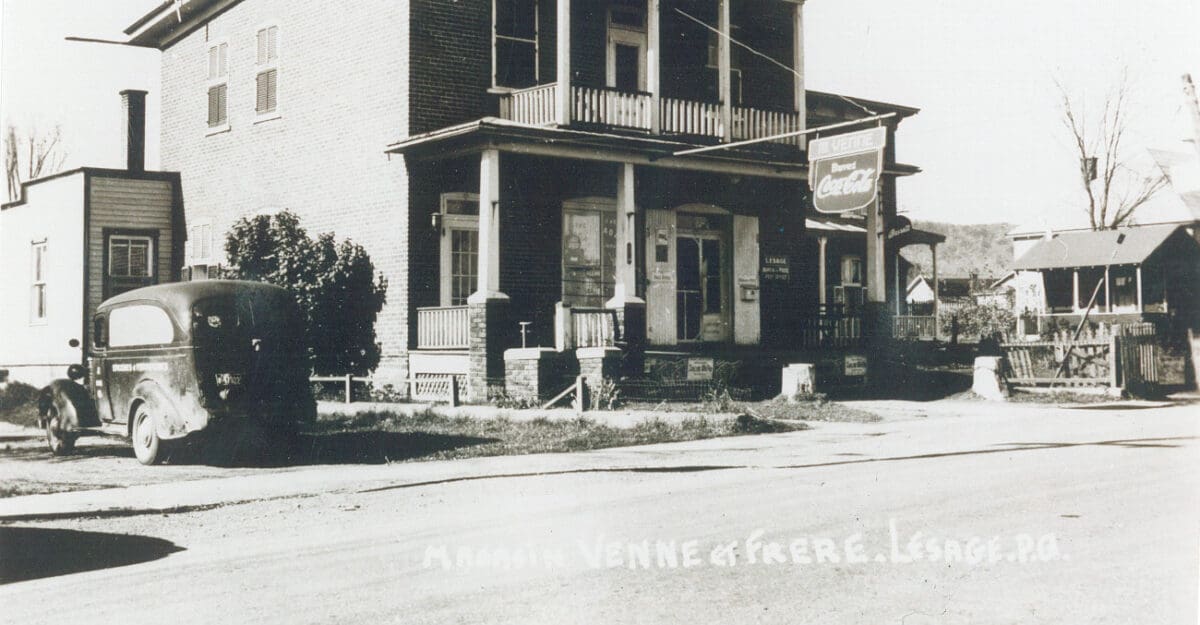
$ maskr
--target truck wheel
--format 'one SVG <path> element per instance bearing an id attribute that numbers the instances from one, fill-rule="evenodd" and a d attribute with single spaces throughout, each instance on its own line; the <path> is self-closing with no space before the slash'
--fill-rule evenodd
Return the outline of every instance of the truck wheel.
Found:
<path id="1" fill-rule="evenodd" d="M 132 433 L 132 445 L 138 461 L 144 465 L 155 465 L 163 459 L 163 447 L 157 434 L 153 416 L 147 402 L 143 402 L 138 405 L 133 418 Z"/>
<path id="2" fill-rule="evenodd" d="M 72 433 L 61 431 L 59 413 L 56 406 L 51 405 L 48 409 L 45 420 L 45 430 L 46 438 L 51 454 L 55 456 L 69 455 L 73 450 L 77 436 Z"/>

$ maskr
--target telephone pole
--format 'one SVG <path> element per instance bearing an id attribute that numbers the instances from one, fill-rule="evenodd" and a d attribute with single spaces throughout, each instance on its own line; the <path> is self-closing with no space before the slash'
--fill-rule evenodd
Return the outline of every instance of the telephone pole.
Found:
<path id="1" fill-rule="evenodd" d="M 1188 110 L 1193 126 L 1193 146 L 1200 158 L 1200 104 L 1198 104 L 1196 90 L 1190 74 L 1185 73 L 1182 77 L 1184 87 L 1185 101 L 1185 105 Z"/>

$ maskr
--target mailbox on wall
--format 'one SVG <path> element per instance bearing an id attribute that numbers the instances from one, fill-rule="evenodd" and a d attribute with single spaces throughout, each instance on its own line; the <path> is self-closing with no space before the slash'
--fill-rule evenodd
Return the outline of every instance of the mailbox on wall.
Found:
<path id="1" fill-rule="evenodd" d="M 739 287 L 740 301 L 749 302 L 757 301 L 759 297 L 759 284 L 757 280 L 749 279 L 739 279 Z"/>

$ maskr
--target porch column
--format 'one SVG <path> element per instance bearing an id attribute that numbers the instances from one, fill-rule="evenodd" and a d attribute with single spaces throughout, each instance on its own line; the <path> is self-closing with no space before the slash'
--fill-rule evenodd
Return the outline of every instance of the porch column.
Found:
<path id="1" fill-rule="evenodd" d="M 818 267 L 819 273 L 818 277 L 819 289 L 819 295 L 818 302 L 823 308 L 827 303 L 827 246 L 828 238 L 821 235 L 818 239 L 819 248 Z"/>
<path id="2" fill-rule="evenodd" d="M 894 255 L 895 292 L 896 302 L 895 311 L 897 316 L 903 315 L 902 304 L 905 298 L 903 296 L 901 286 L 900 257 L 898 250 Z"/>
<path id="3" fill-rule="evenodd" d="M 1072 310 L 1076 312 L 1080 311 L 1079 304 L 1079 280 L 1078 269 L 1073 269 L 1073 285 L 1072 283 L 1073 293 Z"/>
<path id="4" fill-rule="evenodd" d="M 637 228 L 635 193 L 635 166 L 631 163 L 621 163 L 618 170 L 617 193 L 617 257 L 615 261 L 615 278 L 614 295 L 605 306 L 616 311 L 621 332 L 619 339 L 629 354 L 629 367 L 640 369 L 640 354 L 644 352 L 646 337 L 646 303 L 637 293 L 637 269 L 638 247 L 643 244 Z"/>
<path id="5" fill-rule="evenodd" d="M 935 338 L 938 331 L 939 293 L 937 255 L 937 243 L 930 244 L 932 260 L 933 292 L 933 306 L 932 310 L 934 319 L 935 333 Z"/>
<path id="6" fill-rule="evenodd" d="M 727 142 L 732 140 L 732 98 L 731 83 L 730 26 L 730 4 L 733 0 L 718 0 L 718 64 L 719 86 L 719 98 L 721 102 L 721 113 L 722 139 Z"/>
<path id="7" fill-rule="evenodd" d="M 469 335 L 468 340 L 468 400 L 474 403 L 487 402 L 488 378 L 497 379 L 504 377 L 503 351 L 512 332 L 507 320 L 509 299 L 500 289 L 499 271 L 500 255 L 500 235 L 499 152 L 493 148 L 482 151 L 480 159 L 478 261 L 477 272 L 477 291 L 468 297 Z"/>
<path id="8" fill-rule="evenodd" d="M 795 73 L 794 78 L 794 108 L 798 115 L 799 126 L 796 130 L 805 130 L 807 110 L 806 97 L 804 41 L 804 0 L 793 5 L 793 53 L 792 66 Z M 800 136 L 800 145 L 802 149 L 806 147 L 807 136 Z"/>
<path id="9" fill-rule="evenodd" d="M 556 117 L 558 125 L 563 126 L 569 125 L 571 121 L 571 96 L 570 29 L 571 21 L 570 0 L 557 0 L 556 31 L 556 80 L 557 84 L 556 95 Z"/>
<path id="10" fill-rule="evenodd" d="M 1111 313 L 1113 309 L 1112 304 L 1110 290 L 1110 267 L 1105 265 L 1104 280 L 1105 306 L 1106 312 Z"/>
<path id="11" fill-rule="evenodd" d="M 1140 264 L 1136 266 L 1136 286 L 1137 308 L 1138 313 L 1140 314 L 1144 312 L 1142 285 L 1142 268 Z"/>
<path id="12" fill-rule="evenodd" d="M 647 0 L 647 34 L 646 85 L 651 97 L 651 104 L 650 117 L 652 135 L 661 133 L 660 57 L 660 0 Z"/>

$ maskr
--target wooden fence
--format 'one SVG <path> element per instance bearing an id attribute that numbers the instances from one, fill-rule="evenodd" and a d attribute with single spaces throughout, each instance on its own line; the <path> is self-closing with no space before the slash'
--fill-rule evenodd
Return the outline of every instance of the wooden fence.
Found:
<path id="1" fill-rule="evenodd" d="M 1073 341 L 1070 335 L 1064 332 L 1050 340 L 1005 342 L 1001 346 L 1009 367 L 1009 381 L 1016 385 L 1105 386 L 1115 388 L 1138 388 L 1158 383 L 1157 360 L 1157 342 L 1153 324 L 1135 324 L 1127 326 L 1102 327 L 1096 331 L 1086 331 Z"/>
<path id="2" fill-rule="evenodd" d="M 447 402 L 453 406 L 458 406 L 466 376 L 446 374 L 418 374 L 405 381 L 409 391 L 408 398 L 413 401 L 426 401 Z M 375 382 L 373 377 L 347 375 L 341 376 L 313 376 L 308 379 L 312 383 L 338 383 L 342 386 L 344 403 L 349 404 L 353 402 L 353 387 L 355 383 L 362 383 L 370 386 Z"/>

